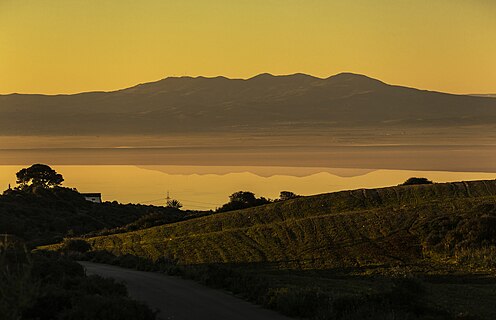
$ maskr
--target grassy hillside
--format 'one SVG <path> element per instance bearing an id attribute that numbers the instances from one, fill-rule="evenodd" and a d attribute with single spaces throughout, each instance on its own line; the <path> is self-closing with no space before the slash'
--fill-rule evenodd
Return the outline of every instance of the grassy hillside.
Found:
<path id="1" fill-rule="evenodd" d="M 223 213 L 127 233 L 87 238 L 93 249 L 88 258 L 124 266 L 178 273 L 213 286 L 225 288 L 263 305 L 296 317 L 314 319 L 494 319 L 496 315 L 494 304 L 496 297 L 496 181 L 473 181 L 427 185 L 401 186 L 378 189 L 346 191 L 294 199 L 242 210 Z"/>
<path id="2" fill-rule="evenodd" d="M 496 226 L 496 181 L 475 181 L 466 182 L 394 187 L 368 190 L 362 189 L 300 198 L 253 208 L 209 216 L 183 222 L 127 233 L 87 239 L 95 249 L 105 249 L 117 255 L 130 254 L 156 260 L 164 257 L 182 264 L 225 263 L 270 263 L 303 269 L 389 265 L 417 262 L 428 256 L 438 259 L 466 257 L 467 249 L 473 254 L 496 244 L 496 237 L 492 227 Z M 482 266 L 489 267 L 490 260 L 475 259 Z"/>

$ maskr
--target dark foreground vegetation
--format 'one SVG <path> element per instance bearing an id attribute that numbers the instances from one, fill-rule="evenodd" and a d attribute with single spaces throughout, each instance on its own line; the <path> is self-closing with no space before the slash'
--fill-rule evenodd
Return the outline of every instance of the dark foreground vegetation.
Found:
<path id="1" fill-rule="evenodd" d="M 63 177 L 47 165 L 37 164 L 21 170 L 17 174 L 17 187 L 5 191 L 0 197 L 0 234 L 8 234 L 24 239 L 29 247 L 60 242 L 65 237 L 79 236 L 84 234 L 95 235 L 104 235 L 114 233 L 125 232 L 179 221 L 211 213 L 212 212 L 182 211 L 178 207 L 170 206 L 164 207 L 130 204 L 124 205 L 116 202 L 94 203 L 88 201 L 75 189 L 62 187 Z"/>
<path id="2" fill-rule="evenodd" d="M 85 239 L 91 249 L 83 255 L 88 259 L 132 267 L 176 273 L 199 280 L 209 285 L 226 288 L 249 299 L 293 316 L 315 319 L 492 319 L 496 317 L 494 302 L 496 298 L 496 181 L 475 181 L 469 182 L 411 185 L 369 190 L 362 189 L 287 200 L 256 207 L 198 218 L 193 220 L 126 233 Z"/>
<path id="3" fill-rule="evenodd" d="M 83 196 L 76 191 L 68 188 L 55 187 L 50 189 L 40 188 L 29 188 L 22 190 L 9 190 L 0 197 L 0 234 L 12 234 L 24 239 L 32 246 L 59 242 L 65 237 L 71 237 L 96 232 L 103 234 L 130 231 L 154 225 L 169 223 L 183 220 L 201 213 L 195 212 L 183 211 L 173 208 L 131 204 L 124 205 L 115 202 L 93 203 L 85 200 Z"/>
<path id="4" fill-rule="evenodd" d="M 23 246 L 18 244 L 10 244 L 5 240 L 0 243 L 0 320 L 21 320 L 25 319 L 42 320 L 62 319 L 67 320 L 88 320 L 92 319 L 107 320 L 124 319 L 135 320 L 155 320 L 155 313 L 146 306 L 128 298 L 126 287 L 110 279 L 105 279 L 98 276 L 86 276 L 82 266 L 70 259 L 55 252 L 45 252 L 39 251 L 33 254 L 27 252 Z"/>
<path id="5" fill-rule="evenodd" d="M 146 271 L 161 272 L 194 280 L 213 288 L 226 289 L 239 296 L 268 308 L 276 310 L 291 317 L 309 319 L 356 320 L 361 319 L 484 319 L 467 313 L 455 314 L 431 301 L 432 284 L 424 279 L 401 271 L 393 275 L 382 275 L 350 274 L 344 270 L 286 270 L 274 268 L 263 264 L 217 264 L 179 265 L 166 260 L 153 261 L 132 255 L 116 256 L 106 251 L 93 251 L 80 256 L 86 260 Z"/>
<path id="6" fill-rule="evenodd" d="M 0 198 L 0 288 L 0 319 L 11 320 L 29 319 L 44 320 L 54 319 L 83 320 L 98 319 L 102 320 L 127 319 L 155 320 L 155 313 L 146 306 L 128 298 L 126 286 L 97 276 L 86 276 L 83 267 L 68 257 L 75 252 L 89 251 L 91 247 L 85 242 L 74 240 L 67 240 L 62 254 L 38 250 L 33 253 L 28 249 L 37 245 L 56 242 L 66 237 L 119 226 L 132 222 L 138 227 L 151 221 L 164 223 L 181 220 L 187 216 L 175 208 L 161 208 L 113 203 L 96 204 L 88 201 L 74 189 L 59 186 L 64 180 L 61 175 L 47 165 L 37 164 L 17 172 L 17 187 L 6 190 Z"/>

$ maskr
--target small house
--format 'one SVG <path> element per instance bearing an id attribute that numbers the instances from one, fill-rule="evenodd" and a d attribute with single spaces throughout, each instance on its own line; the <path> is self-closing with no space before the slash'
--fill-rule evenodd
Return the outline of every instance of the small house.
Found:
<path id="1" fill-rule="evenodd" d="M 86 200 L 91 202 L 98 203 L 102 203 L 102 200 L 101 193 L 82 193 L 82 194 Z"/>

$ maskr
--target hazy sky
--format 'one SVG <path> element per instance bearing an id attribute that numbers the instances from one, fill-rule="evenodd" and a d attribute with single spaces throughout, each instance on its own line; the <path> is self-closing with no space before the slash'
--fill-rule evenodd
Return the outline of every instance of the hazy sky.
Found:
<path id="1" fill-rule="evenodd" d="M 302 72 L 322 77 L 346 71 L 366 74 L 391 83 L 456 93 L 496 93 L 496 1 L 492 0 L 280 0 L 45 0 L 0 0 L 0 93 L 69 93 L 93 90 L 112 90 L 171 76 L 192 75 L 240 77 L 245 78 L 264 72 L 283 74 Z"/>

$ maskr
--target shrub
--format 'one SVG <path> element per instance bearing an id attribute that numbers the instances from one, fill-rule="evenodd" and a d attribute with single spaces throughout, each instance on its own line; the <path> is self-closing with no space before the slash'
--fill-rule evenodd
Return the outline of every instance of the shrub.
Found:
<path id="1" fill-rule="evenodd" d="M 300 197 L 302 197 L 292 192 L 288 191 L 281 191 L 280 193 L 279 200 L 282 201 L 283 201 L 296 198 Z"/>
<path id="2" fill-rule="evenodd" d="M 428 184 L 433 184 L 433 182 L 432 181 L 422 177 L 412 177 L 408 179 L 403 183 L 400 185 L 411 185 Z"/>
<path id="3" fill-rule="evenodd" d="M 295 317 L 300 317 L 312 319 L 323 319 L 326 315 L 330 314 L 332 297 L 323 292 L 318 288 L 279 288 L 269 292 L 268 306 L 279 311 L 284 314 Z"/>
<path id="4" fill-rule="evenodd" d="M 31 272 L 33 264 L 26 250 L 13 247 L 4 243 L 0 245 L 0 314 L 3 319 L 20 319 L 24 310 L 34 304 L 40 292 L 40 284 L 39 280 L 33 277 Z"/>
<path id="5" fill-rule="evenodd" d="M 87 242 L 81 239 L 69 239 L 64 241 L 61 250 L 65 252 L 74 252 L 83 253 L 87 252 L 91 250 L 91 245 Z"/>
<path id="6" fill-rule="evenodd" d="M 34 255 L 18 248 L 6 248 L 1 244 L 0 249 L 0 318 L 8 320 L 41 320 L 64 319 L 84 320 L 89 319 L 109 320 L 126 319 L 151 320 L 155 319 L 155 313 L 144 305 L 128 298 L 125 286 L 110 279 L 104 279 L 98 276 L 92 276 L 86 277 L 82 266 L 66 257 L 53 252 L 38 251 Z"/>
<path id="7" fill-rule="evenodd" d="M 92 320 L 96 319 L 103 320 L 154 320 L 156 316 L 156 312 L 151 311 L 147 306 L 139 302 L 114 296 L 99 296 L 91 295 L 78 299 L 73 308 L 66 311 L 61 314 L 60 319 L 65 320 Z"/>

